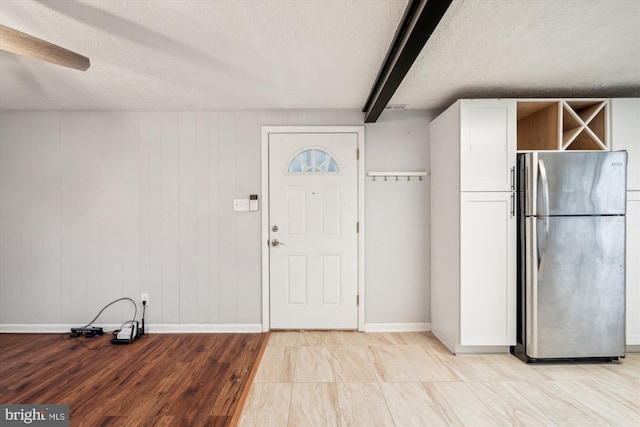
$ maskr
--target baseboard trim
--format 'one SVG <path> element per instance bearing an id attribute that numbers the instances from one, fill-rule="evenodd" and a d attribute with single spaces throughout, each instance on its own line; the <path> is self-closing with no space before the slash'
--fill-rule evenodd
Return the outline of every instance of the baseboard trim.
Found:
<path id="1" fill-rule="evenodd" d="M 431 323 L 365 323 L 364 328 L 364 332 L 418 332 L 431 331 Z"/>
<path id="2" fill-rule="evenodd" d="M 506 354 L 510 353 L 510 346 L 482 346 L 478 345 L 472 346 L 463 346 L 456 343 L 452 343 L 451 340 L 443 340 L 439 335 L 438 331 L 431 331 L 441 343 L 454 355 L 459 354 Z"/>
<path id="3" fill-rule="evenodd" d="M 146 332 L 151 333 L 262 333 L 262 324 L 257 323 L 255 324 L 154 324 L 146 326 Z"/>
<path id="4" fill-rule="evenodd" d="M 458 355 L 467 354 L 510 354 L 510 346 L 466 346 L 456 345 L 454 354 Z"/>
<path id="5" fill-rule="evenodd" d="M 84 326 L 84 324 L 75 323 L 77 324 L 0 324 L 0 333 L 66 333 L 70 332 L 70 329 Z M 112 331 L 120 328 L 121 324 L 96 324 L 91 326 L 102 327 L 105 332 Z"/>
<path id="6" fill-rule="evenodd" d="M 626 352 L 629 353 L 636 353 L 640 352 L 640 345 L 626 345 Z"/>
<path id="7" fill-rule="evenodd" d="M 262 332 L 262 324 L 145 324 L 146 333 L 258 333 Z M 0 324 L 0 333 L 68 333 L 72 327 L 79 327 L 84 325 L 76 324 Z M 121 324 L 95 324 L 94 326 L 102 327 L 106 331 L 112 331 L 120 328 Z"/>

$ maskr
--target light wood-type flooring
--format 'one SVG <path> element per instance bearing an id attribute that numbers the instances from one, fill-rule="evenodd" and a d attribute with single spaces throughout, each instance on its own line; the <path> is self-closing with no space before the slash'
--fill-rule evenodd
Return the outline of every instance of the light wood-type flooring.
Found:
<path id="1" fill-rule="evenodd" d="M 630 354 L 619 363 L 608 364 L 528 365 L 511 355 L 453 355 L 430 333 L 367 333 L 335 332 L 272 332 L 240 418 L 239 426 L 367 426 L 567 426 L 640 426 L 640 353 Z"/>

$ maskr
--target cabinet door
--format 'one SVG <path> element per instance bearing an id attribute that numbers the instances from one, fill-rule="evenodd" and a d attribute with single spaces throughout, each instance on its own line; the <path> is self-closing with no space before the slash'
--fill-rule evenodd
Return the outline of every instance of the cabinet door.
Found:
<path id="1" fill-rule="evenodd" d="M 460 297 L 461 345 L 515 345 L 516 341 L 516 229 L 514 193 L 504 192 L 470 192 L 461 194 L 461 280 Z"/>
<path id="2" fill-rule="evenodd" d="M 626 233 L 626 315 L 626 345 L 640 345 L 640 269 L 638 261 L 640 258 L 640 191 L 627 192 Z"/>
<path id="3" fill-rule="evenodd" d="M 611 104 L 611 117 L 612 129 L 611 142 L 612 150 L 627 150 L 628 154 L 627 185 L 627 191 L 640 191 L 640 98 L 623 98 L 621 99 L 612 99 Z"/>
<path id="4" fill-rule="evenodd" d="M 461 191 L 511 191 L 515 178 L 514 174 L 516 158 L 516 100 L 462 100 L 460 116 L 461 160 Z"/>

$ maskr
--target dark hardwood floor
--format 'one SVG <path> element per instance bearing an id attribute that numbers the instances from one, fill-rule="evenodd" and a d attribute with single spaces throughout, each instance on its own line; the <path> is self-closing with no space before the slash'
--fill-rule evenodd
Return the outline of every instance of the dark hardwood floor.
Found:
<path id="1" fill-rule="evenodd" d="M 161 334 L 142 337 L 128 345 L 111 345 L 111 334 L 93 338 L 69 338 L 68 334 L 0 334 L 0 403 L 70 404 L 70 426 L 206 426 L 226 426 L 235 424 L 244 399 L 266 340 L 266 334 Z"/>

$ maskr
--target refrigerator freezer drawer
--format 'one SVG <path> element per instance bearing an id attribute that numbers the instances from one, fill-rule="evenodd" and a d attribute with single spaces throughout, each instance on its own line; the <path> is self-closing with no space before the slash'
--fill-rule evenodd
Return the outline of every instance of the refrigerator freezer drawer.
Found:
<path id="1" fill-rule="evenodd" d="M 526 219 L 527 246 L 526 287 L 526 354 L 532 358 L 576 358 L 625 356 L 625 216 L 594 216 L 590 217 L 558 217 L 538 218 L 530 217 Z"/>

